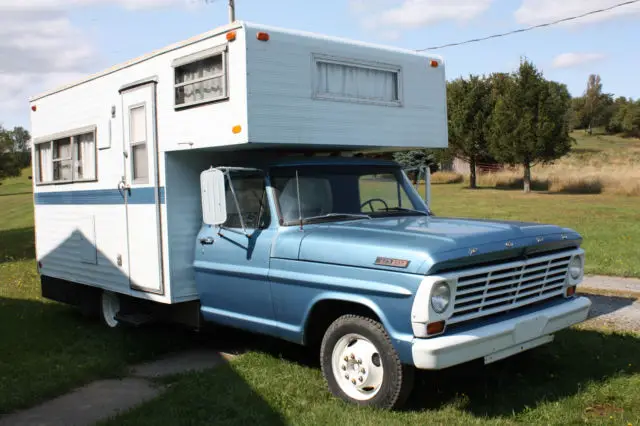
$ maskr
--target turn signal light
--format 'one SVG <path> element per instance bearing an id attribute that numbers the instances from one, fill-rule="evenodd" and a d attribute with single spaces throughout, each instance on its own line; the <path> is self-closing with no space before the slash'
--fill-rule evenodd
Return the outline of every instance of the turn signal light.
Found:
<path id="1" fill-rule="evenodd" d="M 439 62 L 436 60 L 431 60 L 430 62 L 430 66 L 434 68 L 437 68 L 439 66 Z"/>
<path id="2" fill-rule="evenodd" d="M 231 31 L 227 33 L 226 36 L 227 41 L 232 41 L 236 40 L 237 35 L 236 31 Z"/>
<path id="3" fill-rule="evenodd" d="M 434 335 L 439 334 L 443 332 L 445 327 L 445 321 L 437 321 L 439 322 L 429 323 L 427 326 L 427 334 L 430 335 Z"/>
<path id="4" fill-rule="evenodd" d="M 569 297 L 573 296 L 575 294 L 576 290 L 576 286 L 571 286 L 566 289 L 566 296 Z"/>
<path id="5" fill-rule="evenodd" d="M 242 127 L 239 125 L 237 125 L 232 128 L 232 132 L 235 134 L 239 134 L 242 130 Z"/>
<path id="6" fill-rule="evenodd" d="M 269 41 L 270 37 L 268 33 L 264 32 L 258 32 L 257 35 L 257 39 L 264 42 Z"/>

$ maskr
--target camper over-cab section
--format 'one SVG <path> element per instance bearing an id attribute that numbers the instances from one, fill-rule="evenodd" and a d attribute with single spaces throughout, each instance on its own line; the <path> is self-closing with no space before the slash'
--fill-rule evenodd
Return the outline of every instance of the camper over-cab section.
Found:
<path id="1" fill-rule="evenodd" d="M 446 127 L 440 125 L 446 118 L 444 63 L 441 58 L 405 50 L 346 41 L 329 37 L 238 22 L 184 41 L 99 73 L 79 82 L 33 98 L 33 134 L 44 137 L 94 126 L 100 149 L 118 144 L 124 132 L 121 114 L 130 115 L 132 119 L 141 120 L 145 113 L 157 115 L 158 148 L 160 152 L 248 144 L 306 146 L 330 145 L 334 147 L 447 147 Z M 157 83 L 156 108 L 123 108 L 120 93 L 150 81 Z"/>

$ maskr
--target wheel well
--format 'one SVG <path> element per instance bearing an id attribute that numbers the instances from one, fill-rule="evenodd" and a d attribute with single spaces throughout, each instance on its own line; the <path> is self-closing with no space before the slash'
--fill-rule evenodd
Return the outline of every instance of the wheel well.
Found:
<path id="1" fill-rule="evenodd" d="M 379 317 L 371 308 L 359 303 L 336 300 L 323 300 L 314 305 L 309 315 L 305 329 L 304 340 L 304 345 L 312 347 L 319 346 L 326 330 L 330 325 L 334 321 L 341 316 L 348 314 L 358 315 L 380 321 Z"/>

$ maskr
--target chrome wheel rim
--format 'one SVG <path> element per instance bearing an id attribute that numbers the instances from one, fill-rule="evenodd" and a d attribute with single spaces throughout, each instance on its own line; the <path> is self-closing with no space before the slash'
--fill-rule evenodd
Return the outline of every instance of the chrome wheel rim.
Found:
<path id="1" fill-rule="evenodd" d="M 364 401 L 371 399 L 378 393 L 383 383 L 384 371 L 382 359 L 378 350 L 372 342 L 359 334 L 351 333 L 340 338 L 334 347 L 332 354 L 332 368 L 335 379 L 340 388 L 346 395 L 355 400 Z"/>
<path id="2" fill-rule="evenodd" d="M 115 318 L 118 313 L 120 309 L 120 302 L 118 297 L 115 293 L 109 292 L 103 292 L 101 301 L 102 305 L 102 312 L 104 321 L 108 327 L 113 328 L 119 326 L 119 321 Z"/>

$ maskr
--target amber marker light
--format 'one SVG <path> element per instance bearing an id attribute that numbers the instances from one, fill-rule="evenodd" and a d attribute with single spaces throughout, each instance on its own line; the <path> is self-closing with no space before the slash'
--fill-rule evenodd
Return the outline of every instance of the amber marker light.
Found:
<path id="1" fill-rule="evenodd" d="M 226 36 L 227 41 L 232 41 L 236 40 L 237 35 L 236 31 L 231 31 L 227 33 Z"/>
<path id="2" fill-rule="evenodd" d="M 257 35 L 257 39 L 261 41 L 265 42 L 269 41 L 270 37 L 268 33 L 264 32 L 258 32 Z"/>
<path id="3" fill-rule="evenodd" d="M 445 321 L 440 321 L 436 322 L 430 323 L 427 326 L 427 334 L 430 335 L 434 335 L 439 334 L 443 332 L 445 327 Z"/>
<path id="4" fill-rule="evenodd" d="M 232 132 L 235 134 L 239 134 L 242 130 L 242 127 L 239 125 L 237 125 L 232 128 Z"/>
<path id="5" fill-rule="evenodd" d="M 571 286 L 566 289 L 566 296 L 569 297 L 573 296 L 575 294 L 576 290 L 576 286 Z"/>
<path id="6" fill-rule="evenodd" d="M 433 68 L 437 68 L 439 66 L 439 62 L 436 60 L 431 60 L 430 62 L 430 66 Z"/>

